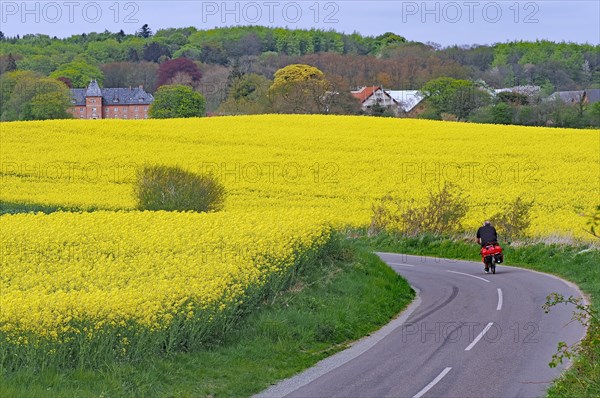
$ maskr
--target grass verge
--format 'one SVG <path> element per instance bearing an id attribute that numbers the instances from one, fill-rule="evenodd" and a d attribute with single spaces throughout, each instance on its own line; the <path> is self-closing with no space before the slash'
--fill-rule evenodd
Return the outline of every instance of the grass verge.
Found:
<path id="1" fill-rule="evenodd" d="M 0 397 L 197 397 L 248 396 L 260 391 L 276 381 L 293 375 L 347 346 L 350 342 L 370 333 L 386 323 L 412 300 L 414 293 L 406 282 L 370 252 L 349 241 L 337 240 L 334 249 L 303 270 L 289 289 L 269 297 L 258 310 L 249 314 L 217 345 L 209 349 L 194 352 L 147 358 L 137 363 L 113 363 L 100 366 L 98 370 L 77 369 L 73 370 L 46 369 L 40 372 L 24 370 L 0 376 Z"/>
<path id="2" fill-rule="evenodd" d="M 591 248 L 586 245 L 575 246 L 554 244 L 534 243 L 516 246 L 503 245 L 506 265 L 514 265 L 556 275 L 577 284 L 588 297 L 593 308 L 600 309 L 600 250 Z M 424 235 L 417 237 L 402 237 L 386 234 L 370 237 L 360 234 L 352 241 L 363 250 L 391 252 L 466 260 L 481 261 L 478 246 L 464 240 L 458 240 L 429 235 Z M 562 377 L 555 381 L 548 391 L 548 396 L 552 398 L 565 397 L 600 397 L 600 335 L 588 335 L 587 339 L 591 339 L 597 342 L 592 348 L 575 360 L 571 369 L 564 373 Z"/>

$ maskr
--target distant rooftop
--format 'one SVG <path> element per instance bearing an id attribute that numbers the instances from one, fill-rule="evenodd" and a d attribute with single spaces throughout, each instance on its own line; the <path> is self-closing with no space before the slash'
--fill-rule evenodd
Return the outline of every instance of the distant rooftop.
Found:
<path id="1" fill-rule="evenodd" d="M 552 98 L 558 98 L 561 100 L 565 102 L 578 102 L 584 97 L 585 93 L 583 90 L 577 90 L 573 91 L 562 91 L 556 92 L 551 95 Z"/>
<path id="2" fill-rule="evenodd" d="M 419 90 L 385 90 L 394 100 L 398 102 L 400 106 L 405 112 L 409 112 L 422 101 L 424 97 L 422 95 Z"/>
<path id="3" fill-rule="evenodd" d="M 497 94 L 503 92 L 511 92 L 525 95 L 530 96 L 534 95 L 540 92 L 541 88 L 540 86 L 530 85 L 522 85 L 520 86 L 516 86 L 508 88 L 495 89 L 493 94 Z"/>
<path id="4" fill-rule="evenodd" d="M 85 93 L 85 96 L 93 97 L 102 96 L 102 93 L 100 88 L 95 78 L 94 80 L 91 80 L 89 85 Z"/>
<path id="5" fill-rule="evenodd" d="M 365 87 L 362 87 L 358 90 L 350 91 L 353 96 L 361 101 L 361 103 L 366 101 L 372 94 L 381 88 L 378 86 L 369 86 Z"/>
<path id="6" fill-rule="evenodd" d="M 85 98 L 89 96 L 102 97 L 102 103 L 107 106 L 114 105 L 134 105 L 132 104 L 148 105 L 152 103 L 154 99 L 152 95 L 146 92 L 143 87 L 129 88 L 100 88 L 96 80 L 92 80 L 87 88 L 83 88 L 71 89 L 72 100 L 72 104 L 76 106 L 85 106 L 86 103 Z"/>

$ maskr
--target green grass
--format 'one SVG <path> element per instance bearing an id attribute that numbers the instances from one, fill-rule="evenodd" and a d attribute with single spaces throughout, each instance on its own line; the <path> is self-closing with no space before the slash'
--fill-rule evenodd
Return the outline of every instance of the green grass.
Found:
<path id="1" fill-rule="evenodd" d="M 33 204 L 12 202 L 0 201 L 0 215 L 7 214 L 12 214 L 34 212 L 40 212 L 48 214 L 59 211 L 64 210 L 69 210 L 56 206 L 50 206 L 37 204 Z"/>
<path id="2" fill-rule="evenodd" d="M 218 345 L 200 351 L 148 358 L 136 363 L 113 363 L 101 365 L 95 370 L 82 369 L 64 370 L 49 368 L 42 371 L 24 370 L 2 375 L 0 379 L 0 397 L 195 397 L 248 396 L 260 391 L 276 381 L 293 375 L 326 357 L 346 347 L 348 343 L 372 332 L 386 323 L 412 300 L 414 293 L 407 283 L 373 254 L 348 241 L 337 240 L 335 246 L 328 254 L 304 269 L 289 289 L 274 295 L 240 322 Z"/>
<path id="3" fill-rule="evenodd" d="M 503 244 L 506 265 L 514 265 L 556 275 L 577 284 L 589 298 L 592 306 L 596 310 L 600 309 L 600 250 L 583 244 L 576 246 L 537 243 L 533 244 L 514 246 Z M 383 234 L 370 238 L 362 235 L 353 241 L 364 250 L 382 251 L 467 260 L 480 261 L 479 247 L 471 242 L 428 235 L 411 238 Z M 552 398 L 565 397 L 600 397 L 600 334 L 588 335 L 587 339 L 597 341 L 596 345 L 575 361 L 571 369 L 555 382 L 548 391 L 548 396 Z"/>
<path id="4" fill-rule="evenodd" d="M 84 368 L 68 370 L 49 368 L 43 371 L 23 370 L 2 375 L 0 379 L 0 397 L 210 397 L 248 396 L 260 391 L 277 381 L 292 376 L 322 359 L 345 348 L 350 342 L 370 333 L 386 323 L 412 300 L 414 294 L 406 282 L 370 252 L 376 250 L 480 261 L 477 246 L 469 242 L 429 236 L 414 238 L 398 238 L 387 234 L 372 238 L 361 236 L 355 239 L 337 240 L 330 251 L 303 269 L 289 289 L 272 295 L 231 330 L 220 343 L 204 350 L 147 358 L 139 362 L 101 364 L 94 370 Z M 583 246 L 533 244 L 519 247 L 505 246 L 506 263 L 555 274 L 578 284 L 590 297 L 595 308 L 600 308 L 600 252 Z M 549 389 L 549 397 L 600 397 L 600 354 L 597 349 L 576 361 L 573 367 Z"/>

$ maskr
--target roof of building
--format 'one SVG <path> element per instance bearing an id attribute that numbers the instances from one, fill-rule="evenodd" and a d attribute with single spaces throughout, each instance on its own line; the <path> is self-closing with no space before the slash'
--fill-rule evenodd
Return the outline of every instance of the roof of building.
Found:
<path id="1" fill-rule="evenodd" d="M 398 102 L 400 106 L 405 112 L 409 112 L 423 100 L 423 96 L 419 90 L 385 90 L 385 92 L 391 96 L 394 100 Z"/>
<path id="2" fill-rule="evenodd" d="M 494 94 L 497 94 L 501 92 L 512 92 L 530 96 L 534 95 L 540 92 L 541 88 L 540 86 L 530 85 L 523 85 L 519 86 L 516 86 L 508 88 L 494 89 Z"/>
<path id="3" fill-rule="evenodd" d="M 600 89 L 587 89 L 586 92 L 588 103 L 592 104 L 593 103 L 600 102 Z"/>
<path id="4" fill-rule="evenodd" d="M 95 97 L 102 96 L 102 93 L 100 88 L 95 78 L 94 80 L 91 80 L 89 85 L 85 93 L 86 98 L 87 97 Z"/>
<path id="5" fill-rule="evenodd" d="M 141 86 L 136 88 L 100 88 L 95 80 L 92 80 L 86 89 L 81 88 L 75 89 L 71 89 L 72 103 L 77 106 L 83 106 L 87 103 L 85 100 L 86 96 L 101 96 L 103 105 L 131 105 L 136 104 L 147 105 L 152 103 L 154 99 L 152 95 L 146 92 Z"/>
<path id="6" fill-rule="evenodd" d="M 380 89 L 382 87 L 376 86 L 368 86 L 358 89 L 360 90 L 351 91 L 351 94 L 355 97 L 361 101 L 361 103 L 365 102 L 367 99 L 373 95 L 373 93 Z"/>
<path id="7" fill-rule="evenodd" d="M 550 98 L 555 99 L 559 99 L 563 101 L 564 102 L 570 102 L 572 103 L 581 101 L 585 95 L 585 91 L 583 90 L 576 90 L 574 91 L 558 91 L 553 93 L 550 97 Z"/>

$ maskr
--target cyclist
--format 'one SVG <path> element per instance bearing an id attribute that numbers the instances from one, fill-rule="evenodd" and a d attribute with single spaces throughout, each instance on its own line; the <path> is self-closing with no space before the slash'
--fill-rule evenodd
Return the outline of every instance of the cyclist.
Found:
<path id="1" fill-rule="evenodd" d="M 484 247 L 488 244 L 497 243 L 498 239 L 496 229 L 492 226 L 490 221 L 485 221 L 483 226 L 477 230 L 477 243 Z"/>
<path id="2" fill-rule="evenodd" d="M 484 225 L 477 230 L 477 243 L 482 246 L 481 248 L 482 260 L 484 256 L 484 248 L 488 245 L 492 245 L 497 246 L 498 236 L 495 228 L 491 224 L 491 222 L 486 220 L 484 223 Z M 485 266 L 484 268 L 484 272 L 489 273 L 488 264 L 484 261 Z"/>

